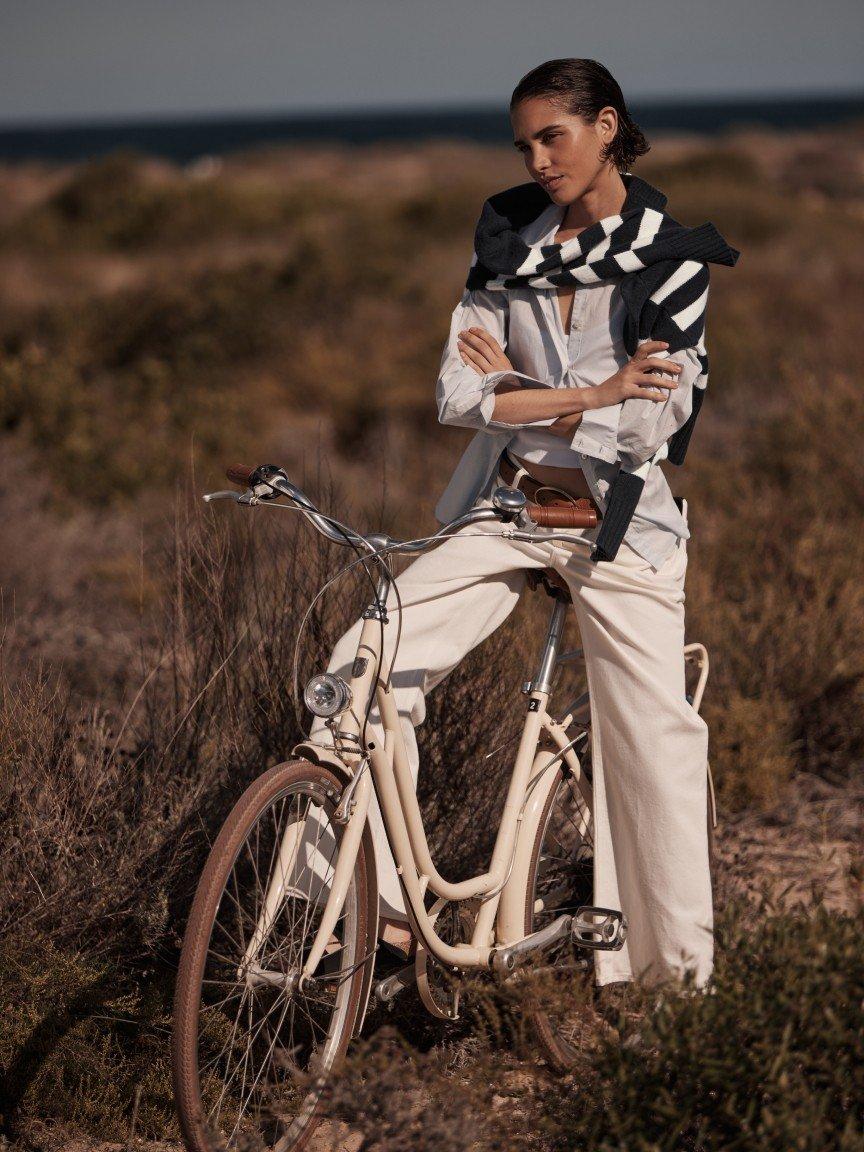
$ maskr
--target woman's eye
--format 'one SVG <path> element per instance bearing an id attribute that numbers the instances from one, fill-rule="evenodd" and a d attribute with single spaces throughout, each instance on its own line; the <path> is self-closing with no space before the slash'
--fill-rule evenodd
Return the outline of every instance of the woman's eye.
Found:
<path id="1" fill-rule="evenodd" d="M 542 138 L 541 141 L 544 144 L 548 143 L 548 141 L 556 138 L 561 134 L 556 132 Z M 518 148 L 519 153 L 524 156 L 528 151 L 523 145 Z"/>

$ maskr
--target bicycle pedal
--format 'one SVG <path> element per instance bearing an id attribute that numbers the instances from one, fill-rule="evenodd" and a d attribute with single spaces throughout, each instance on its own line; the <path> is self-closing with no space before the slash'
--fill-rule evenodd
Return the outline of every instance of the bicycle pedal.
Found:
<path id="1" fill-rule="evenodd" d="M 626 941 L 628 926 L 627 917 L 619 910 L 594 906 L 579 906 L 572 920 L 571 931 L 573 942 L 579 946 L 599 950 L 620 950 Z M 594 919 L 599 917 L 599 923 Z"/>

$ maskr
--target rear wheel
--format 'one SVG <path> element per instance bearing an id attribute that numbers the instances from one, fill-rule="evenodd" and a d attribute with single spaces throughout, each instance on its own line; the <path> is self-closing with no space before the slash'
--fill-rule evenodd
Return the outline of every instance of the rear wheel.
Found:
<path id="1" fill-rule="evenodd" d="M 524 931 L 527 935 L 565 914 L 574 914 L 580 905 L 593 905 L 594 839 L 590 750 L 586 749 L 582 762 L 583 776 L 580 782 L 568 771 L 559 770 L 539 823 L 529 870 Z M 584 1005 L 579 998 L 555 995 L 556 1009 L 531 1012 L 531 1020 L 544 1054 L 552 1067 L 561 1072 L 572 1070 L 579 1056 L 581 1038 L 584 1033 Z M 573 973 L 593 970 L 593 953 L 575 945 L 566 937 L 543 960 L 562 981 L 572 981 Z M 707 820 L 710 871 L 713 885 L 715 862 L 715 834 L 712 822 L 711 794 L 709 789 Z M 573 1006 L 565 1010 L 556 1006 L 567 1002 Z"/>
<path id="2" fill-rule="evenodd" d="M 528 877 L 525 923 L 526 934 L 539 930 L 562 915 L 573 915 L 580 906 L 593 904 L 594 844 L 590 781 L 584 774 L 580 783 L 569 771 L 565 773 L 559 768 L 538 826 Z M 545 1056 L 554 1069 L 561 1071 L 572 1069 L 578 1055 L 578 1036 L 584 1025 L 583 1005 L 554 992 L 555 1009 L 533 1011 L 530 1018 Z M 572 980 L 575 973 L 593 968 L 593 956 L 574 944 L 567 936 L 544 955 L 544 966 L 549 965 L 554 978 L 563 984 Z M 566 1012 L 557 1005 L 571 1001 L 572 1009 Z"/>
<path id="3" fill-rule="evenodd" d="M 328 1073 L 342 1060 L 358 1017 L 367 941 L 367 879 L 365 854 L 361 843 L 344 905 L 310 989 L 298 987 L 297 978 L 315 937 L 341 848 L 344 827 L 332 820 L 344 783 L 329 769 L 301 760 L 276 766 L 249 786 L 228 817 L 209 855 L 191 910 L 183 944 L 175 998 L 172 1060 L 176 1102 L 184 1141 L 191 1152 L 255 1145 L 280 1152 L 295 1152 L 304 1147 L 320 1121 Z"/>

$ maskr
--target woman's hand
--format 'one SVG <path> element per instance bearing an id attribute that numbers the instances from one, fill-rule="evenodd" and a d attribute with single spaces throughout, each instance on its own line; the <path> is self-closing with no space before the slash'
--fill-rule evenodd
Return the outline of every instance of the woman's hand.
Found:
<path id="1" fill-rule="evenodd" d="M 651 340 L 641 345 L 630 361 L 603 383 L 586 390 L 586 408 L 598 408 L 615 404 L 630 398 L 649 399 L 660 403 L 667 399 L 667 394 L 655 389 L 674 389 L 678 382 L 662 380 L 651 374 L 652 370 L 679 374 L 684 367 L 674 360 L 655 358 L 650 355 L 668 348 L 668 342 Z"/>
<path id="2" fill-rule="evenodd" d="M 481 327 L 473 327 L 460 332 L 457 342 L 463 362 L 471 366 L 480 375 L 498 371 L 513 371 L 513 366 L 494 337 Z"/>
<path id="3" fill-rule="evenodd" d="M 649 368 L 677 374 L 682 370 L 682 365 L 672 360 L 656 358 L 650 355 L 669 347 L 666 341 L 646 341 L 637 351 L 631 360 L 613 376 L 601 384 L 584 389 L 585 410 L 595 409 L 616 404 L 628 398 L 640 398 L 662 401 L 667 398 L 667 394 L 648 390 L 659 388 L 671 389 L 677 387 L 677 381 L 664 381 L 649 373 Z M 563 438 L 570 438 L 580 424 L 583 412 L 560 417 L 547 427 L 547 431 Z"/>

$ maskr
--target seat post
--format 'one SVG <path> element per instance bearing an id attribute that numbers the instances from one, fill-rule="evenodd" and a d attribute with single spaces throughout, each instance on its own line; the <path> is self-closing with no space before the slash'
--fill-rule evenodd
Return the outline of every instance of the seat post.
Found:
<path id="1" fill-rule="evenodd" d="M 531 686 L 531 691 L 539 691 L 550 692 L 567 614 L 567 605 L 563 599 L 555 598 L 553 602 L 548 628 L 541 655 L 540 663 L 538 671 Z"/>

